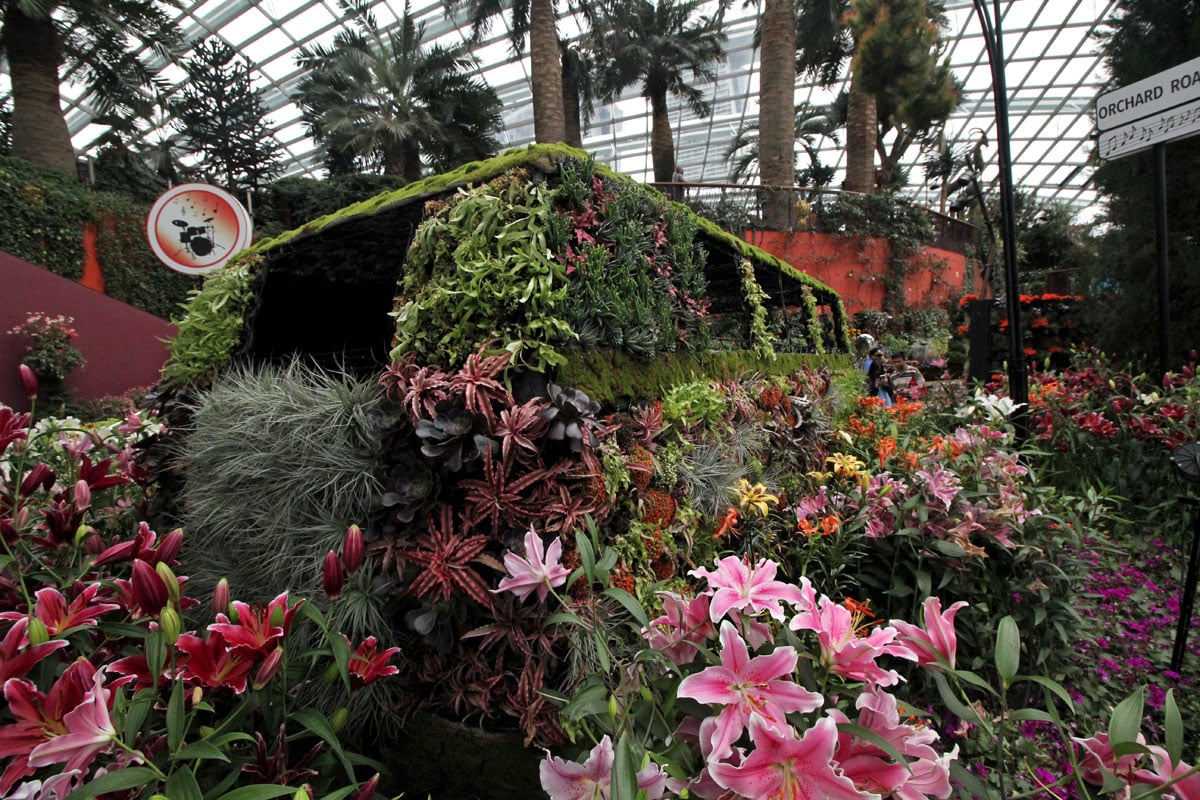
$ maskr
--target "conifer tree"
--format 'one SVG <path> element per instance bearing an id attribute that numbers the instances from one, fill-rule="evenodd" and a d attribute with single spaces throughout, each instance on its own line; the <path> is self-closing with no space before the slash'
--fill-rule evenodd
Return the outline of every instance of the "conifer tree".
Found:
<path id="1" fill-rule="evenodd" d="M 238 196 L 245 191 L 260 189 L 281 171 L 279 155 L 280 145 L 273 135 L 259 89 L 253 87 L 250 64 L 239 57 L 231 47 L 217 40 L 208 40 L 197 45 L 193 56 L 183 64 L 188 77 L 169 104 L 175 127 L 181 132 L 185 149 L 202 157 L 197 168 L 208 180 Z"/>

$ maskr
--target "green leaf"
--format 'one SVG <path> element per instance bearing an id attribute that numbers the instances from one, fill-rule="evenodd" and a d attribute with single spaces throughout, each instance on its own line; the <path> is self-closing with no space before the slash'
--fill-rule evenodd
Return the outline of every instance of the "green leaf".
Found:
<path id="1" fill-rule="evenodd" d="M 953 781 L 961 785 L 966 791 L 965 796 L 975 798 L 986 798 L 991 796 L 992 794 L 977 777 L 966 768 L 960 760 L 955 759 L 950 762 L 950 775 Z"/>
<path id="2" fill-rule="evenodd" d="M 939 673 L 934 673 L 933 677 L 936 682 L 939 694 L 949 710 L 957 716 L 971 723 L 987 725 L 974 709 L 966 705 L 956 697 L 946 681 L 945 676 Z"/>
<path id="3" fill-rule="evenodd" d="M 179 746 L 183 738 L 185 723 L 185 714 L 182 682 L 177 680 L 172 685 L 171 692 L 167 707 L 166 720 L 169 751 L 174 752 Z"/>
<path id="4" fill-rule="evenodd" d="M 203 794 L 197 781 L 190 767 L 184 766 L 171 774 L 165 783 L 164 792 L 171 800 L 203 800 Z"/>
<path id="5" fill-rule="evenodd" d="M 998 623 L 995 651 L 995 664 L 1003 689 L 1007 689 L 1011 685 L 1019 667 L 1020 653 L 1020 636 L 1018 626 L 1012 616 L 1006 616 Z"/>
<path id="6" fill-rule="evenodd" d="M 608 692 L 604 685 L 597 683 L 588 686 L 579 691 L 561 710 L 563 717 L 569 720 L 578 720 L 590 715 L 600 715 L 606 713 Z"/>
<path id="7" fill-rule="evenodd" d="M 1008 718 L 1015 721 L 1028 721 L 1030 720 L 1044 722 L 1052 722 L 1053 718 L 1046 712 L 1039 709 L 1029 708 L 1024 708 L 1012 711 Z"/>
<path id="8" fill-rule="evenodd" d="M 1116 745 L 1136 742 L 1142 722 L 1144 701 L 1142 687 L 1138 687 L 1135 691 L 1119 703 L 1114 709 L 1109 724 L 1109 740 L 1115 751 Z"/>
<path id="9" fill-rule="evenodd" d="M 297 791 L 296 787 L 259 784 L 257 785 L 243 786 L 220 796 L 219 800 L 271 800 L 278 797 L 293 796 Z"/>
<path id="10" fill-rule="evenodd" d="M 595 561 L 594 551 L 589 537 L 582 529 L 576 532 L 576 540 L 577 550 L 580 556 L 581 566 L 588 581 L 592 582 L 596 580 Z"/>
<path id="11" fill-rule="evenodd" d="M 953 676 L 964 683 L 980 688 L 994 695 L 998 694 L 994 688 L 982 678 L 970 671 L 962 669 L 957 669 L 950 672 Z"/>
<path id="12" fill-rule="evenodd" d="M 154 770 L 144 767 L 130 767 L 110 772 L 89 782 L 69 795 L 65 800 L 82 800 L 104 794 L 155 785 L 158 781 L 158 776 Z"/>
<path id="13" fill-rule="evenodd" d="M 1033 682 L 1042 686 L 1055 694 L 1067 707 L 1073 714 L 1075 710 L 1074 703 L 1066 689 L 1059 683 L 1047 677 L 1035 675 L 1019 675 L 1014 678 L 1014 683 L 1025 681 Z"/>
<path id="14" fill-rule="evenodd" d="M 305 708 L 293 713 L 293 719 L 314 734 L 326 742 L 345 769 L 349 778 L 354 780 L 354 772 L 337 736 L 330 725 L 328 719 L 320 712 L 312 708 Z"/>
<path id="15" fill-rule="evenodd" d="M 206 740 L 189 743 L 171 757 L 173 761 L 209 760 L 230 761 L 229 757 L 214 743 Z M 247 738 L 252 740 L 252 736 Z"/>
<path id="16" fill-rule="evenodd" d="M 353 784 L 324 795 L 318 800 L 342 800 L 360 789 L 360 785 Z"/>
<path id="17" fill-rule="evenodd" d="M 855 736 L 880 748 L 897 763 L 907 766 L 907 760 L 901 752 L 890 742 L 876 732 L 855 723 L 837 723 L 837 728 L 840 733 L 845 733 Z"/>
<path id="18" fill-rule="evenodd" d="M 126 706 L 125 713 L 122 740 L 129 742 L 133 742 L 142 728 L 155 699 L 155 694 L 154 690 L 147 688 L 139 691 L 132 697 Z"/>
<path id="19" fill-rule="evenodd" d="M 637 782 L 638 764 L 634 757 L 628 734 L 622 734 L 617 741 L 611 783 L 611 800 L 637 800 L 638 787 Z"/>
<path id="20" fill-rule="evenodd" d="M 642 627 L 648 627 L 649 623 L 644 610 L 638 601 L 627 591 L 618 587 L 613 587 L 608 589 L 604 590 L 603 595 L 610 597 L 618 601 L 634 618 Z"/>
<path id="21" fill-rule="evenodd" d="M 1182 755 L 1183 748 L 1184 730 L 1181 715 L 1173 694 L 1174 689 L 1169 689 L 1166 694 L 1164 704 L 1165 726 L 1165 744 L 1167 752 L 1172 764 L 1178 764 Z"/>
<path id="22" fill-rule="evenodd" d="M 327 640 L 344 687 L 349 694 L 352 690 L 348 665 L 351 653 L 350 645 L 340 633 L 327 634 Z"/>

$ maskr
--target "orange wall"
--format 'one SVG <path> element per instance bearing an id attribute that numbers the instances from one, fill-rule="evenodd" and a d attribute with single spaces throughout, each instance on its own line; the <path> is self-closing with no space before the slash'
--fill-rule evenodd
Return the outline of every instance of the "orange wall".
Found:
<path id="1" fill-rule="evenodd" d="M 848 314 L 852 315 L 862 309 L 882 309 L 885 293 L 884 279 L 888 271 L 891 252 L 890 241 L 881 238 L 849 237 L 805 231 L 791 233 L 776 231 L 747 230 L 744 235 L 746 240 L 828 285 L 840 294 Z M 924 308 L 941 305 L 962 295 L 967 258 L 961 254 L 935 248 L 928 248 L 911 259 L 916 268 L 906 278 L 904 289 L 905 303 L 910 308 Z"/>

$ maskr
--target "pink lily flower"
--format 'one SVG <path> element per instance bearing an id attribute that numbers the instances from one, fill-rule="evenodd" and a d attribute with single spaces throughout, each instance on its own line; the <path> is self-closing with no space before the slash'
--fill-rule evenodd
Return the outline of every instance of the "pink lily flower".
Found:
<path id="1" fill-rule="evenodd" d="M 715 637 L 716 630 L 709 617 L 709 596 L 703 594 L 689 600 L 673 592 L 660 592 L 663 602 L 663 615 L 651 620 L 642 633 L 651 647 L 662 652 L 673 662 L 680 665 L 692 662 L 699 651 L 699 645 L 706 640 Z"/>
<path id="2" fill-rule="evenodd" d="M 940 597 L 929 597 L 923 603 L 924 629 L 903 620 L 890 620 L 889 625 L 899 632 L 899 640 L 915 654 L 918 664 L 940 671 L 947 667 L 951 670 L 955 669 L 957 640 L 954 625 L 954 617 L 960 609 L 969 605 L 963 601 L 956 602 L 943 612 Z"/>
<path id="3" fill-rule="evenodd" d="M 949 761 L 957 757 L 957 749 L 943 757 L 930 745 L 939 738 L 931 727 L 901 723 L 896 698 L 884 690 L 870 686 L 860 695 L 856 704 L 859 710 L 858 725 L 877 734 L 910 760 L 907 765 L 895 762 L 881 749 L 874 744 L 847 733 L 839 732 L 835 757 L 846 775 L 862 790 L 912 800 L 928 797 L 946 797 L 949 793 Z M 850 722 L 848 717 L 833 709 L 829 715 L 838 723 Z"/>
<path id="4" fill-rule="evenodd" d="M 901 679 L 895 670 L 885 670 L 875 662 L 880 655 L 891 655 L 909 659 L 916 658 L 907 646 L 895 640 L 899 632 L 890 627 L 876 627 L 868 632 L 856 627 L 853 614 L 845 607 L 822 595 L 818 608 L 795 615 L 789 626 L 794 630 L 811 630 L 816 632 L 820 646 L 822 665 L 834 673 L 850 679 L 876 683 L 882 686 L 895 685 Z"/>
<path id="5" fill-rule="evenodd" d="M 791 726 L 775 727 L 754 716 L 750 722 L 750 734 L 754 749 L 740 766 L 711 761 L 707 769 L 717 784 L 746 798 L 777 798 L 781 800 L 879 800 L 879 795 L 861 791 L 835 766 L 834 753 L 837 737 L 836 723 L 828 716 L 819 720 L 798 739 Z"/>
<path id="6" fill-rule="evenodd" d="M 64 717 L 68 712 L 81 704 L 95 677 L 95 669 L 86 659 L 80 659 L 70 665 L 51 687 L 48 694 L 43 694 L 32 682 L 20 677 L 5 681 L 3 693 L 14 721 L 0 728 L 0 758 L 10 758 L 9 764 L 0 778 L 0 796 L 6 796 L 15 782 L 35 772 L 28 758 L 33 750 L 55 736 L 67 733 Z"/>
<path id="7" fill-rule="evenodd" d="M 211 632 L 219 632 L 231 649 L 243 657 L 265 656 L 287 635 L 295 611 L 305 601 L 301 600 L 292 606 L 288 607 L 288 596 L 286 591 L 275 597 L 264 609 L 253 609 L 243 601 L 233 601 L 231 605 L 235 613 L 236 623 L 223 613 L 216 614 L 217 622 L 210 624 L 207 629 Z"/>
<path id="8" fill-rule="evenodd" d="M 55 587 L 45 587 L 35 592 L 34 616 L 43 623 L 51 636 L 55 636 L 62 632 L 81 625 L 95 625 L 97 618 L 108 612 L 121 609 L 120 605 L 96 602 L 96 595 L 103 587 L 97 583 L 85 587 L 75 599 L 68 605 L 65 597 Z M 0 612 L 0 620 L 17 620 L 27 616 L 18 612 Z"/>
<path id="9" fill-rule="evenodd" d="M 1155 784 L 1161 781 L 1153 771 L 1139 768 L 1143 753 L 1131 753 L 1117 757 L 1112 749 L 1107 733 L 1097 733 L 1092 737 L 1071 739 L 1081 748 L 1078 769 L 1080 776 L 1086 781 L 1095 785 L 1103 785 L 1105 774 L 1114 775 L 1127 783 Z M 1139 733 L 1136 740 L 1137 744 L 1145 744 L 1145 738 Z"/>
<path id="10" fill-rule="evenodd" d="M 24 677 L 32 667 L 53 652 L 69 645 L 68 641 L 58 639 L 35 645 L 29 645 L 27 631 L 30 618 L 21 614 L 0 642 L 0 684 L 14 677 Z"/>
<path id="11" fill-rule="evenodd" d="M 505 554 L 504 563 L 509 575 L 501 580 L 495 592 L 509 591 L 523 600 L 535 591 L 539 601 L 545 601 L 550 589 L 564 584 L 569 576 L 569 571 L 559 563 L 562 551 L 561 540 L 556 536 L 545 549 L 539 534 L 531 528 L 526 533 L 524 539 L 526 555 L 522 558 L 511 551 Z"/>
<path id="12" fill-rule="evenodd" d="M 614 749 L 609 736 L 605 735 L 582 764 L 567 761 L 548 755 L 541 763 L 539 769 L 541 786 L 552 800 L 606 800 L 610 798 L 612 770 L 615 757 Z M 659 800 L 666 789 L 666 776 L 657 764 L 652 763 L 637 773 L 638 788 L 647 792 L 649 800 Z"/>
<path id="13" fill-rule="evenodd" d="M 715 624 L 732 609 L 753 615 L 766 611 L 773 618 L 781 622 L 786 618 L 781 602 L 803 608 L 809 607 L 815 601 L 815 593 L 806 577 L 802 578 L 800 587 L 775 580 L 778 564 L 762 558 L 751 568 L 748 559 L 730 556 L 715 561 L 717 568 L 714 572 L 702 567 L 689 572 L 691 576 L 707 579 L 711 596 L 710 617 Z"/>
<path id="14" fill-rule="evenodd" d="M 86 769 L 98 754 L 111 749 L 116 739 L 116 732 L 110 717 L 108 705 L 111 693 L 104 685 L 103 673 L 94 672 L 92 685 L 80 703 L 63 717 L 66 733 L 51 738 L 33 749 L 28 758 L 29 765 L 36 768 L 62 763 L 66 771 Z"/>
<path id="15" fill-rule="evenodd" d="M 377 653 L 377 641 L 375 636 L 368 636 L 357 648 L 352 650 L 348 663 L 348 668 L 352 679 L 356 685 L 361 686 L 372 682 L 379 677 L 395 675 L 400 671 L 397 666 L 388 664 L 392 656 L 400 652 L 400 647 L 391 647 Z M 351 644 L 348 637 L 344 637 L 347 645 Z"/>
<path id="16" fill-rule="evenodd" d="M 720 666 L 711 666 L 682 680 L 676 694 L 682 698 L 691 698 L 703 703 L 723 706 L 717 717 L 717 724 L 711 735 L 711 759 L 725 759 L 730 755 L 736 742 L 749 722 L 760 718 L 766 725 L 787 727 L 786 714 L 794 712 L 804 713 L 820 708 L 824 701 L 823 696 L 808 690 L 790 680 L 799 658 L 793 647 L 781 647 L 769 654 L 750 658 L 746 644 L 730 622 L 726 621 L 721 626 L 720 637 L 722 648 Z"/>
<path id="17" fill-rule="evenodd" d="M 5 800 L 62 800 L 72 793 L 83 781 L 82 771 L 78 770 L 74 770 L 49 777 L 44 781 L 37 780 L 24 782 L 9 794 Z"/>
<path id="18" fill-rule="evenodd" d="M 228 688 L 238 695 L 245 692 L 249 675 L 255 664 L 254 654 L 243 655 L 236 649 L 229 646 L 219 631 L 212 631 L 205 641 L 191 633 L 184 633 L 179 636 L 175 647 L 188 657 L 179 668 L 179 675 L 186 681 L 202 684 L 211 688 Z"/>
<path id="19" fill-rule="evenodd" d="M 1166 751 L 1158 747 L 1150 747 L 1151 754 L 1154 765 L 1154 774 L 1159 780 L 1152 785 L 1159 786 L 1174 781 L 1166 791 L 1180 800 L 1200 800 L 1200 772 L 1192 772 L 1193 768 L 1184 762 L 1172 763 Z"/>

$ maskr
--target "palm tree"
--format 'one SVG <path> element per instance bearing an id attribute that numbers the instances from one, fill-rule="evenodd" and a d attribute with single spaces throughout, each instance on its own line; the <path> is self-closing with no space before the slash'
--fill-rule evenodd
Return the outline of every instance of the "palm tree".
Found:
<path id="1" fill-rule="evenodd" d="M 0 0 L 0 55 L 7 60 L 12 89 L 12 154 L 74 176 L 76 172 L 75 154 L 60 103 L 61 67 L 72 80 L 84 84 L 105 116 L 115 121 L 149 113 L 154 101 L 147 89 L 153 82 L 153 72 L 132 49 L 138 44 L 149 46 L 153 54 L 167 59 L 182 40 L 168 10 L 169 2 L 147 0 Z"/>
<path id="2" fill-rule="evenodd" d="M 656 4 L 645 0 L 620 0 L 603 6 L 591 37 L 591 48 L 597 63 L 597 95 L 611 101 L 625 88 L 640 81 L 643 97 L 650 103 L 652 116 L 651 151 L 655 182 L 670 182 L 675 168 L 674 144 L 667 103 L 668 93 L 681 97 L 696 116 L 708 116 L 712 111 L 701 90 L 688 82 L 685 72 L 691 71 L 692 80 L 711 82 L 717 79 L 712 64 L 722 56 L 724 38 L 719 17 L 693 17 L 703 3 L 699 0 L 657 0 Z"/>
<path id="3" fill-rule="evenodd" d="M 529 35 L 531 89 L 534 117 L 535 139 L 538 143 L 551 143 L 565 141 L 567 137 L 563 101 L 562 71 L 554 0 L 445 0 L 448 7 L 453 8 L 462 2 L 466 2 L 473 29 L 473 38 L 477 41 L 490 24 L 492 18 L 507 12 L 511 13 L 510 24 L 512 49 L 516 54 L 524 51 L 525 36 Z"/>
<path id="4" fill-rule="evenodd" d="M 764 222 L 768 228 L 783 229 L 790 226 L 792 203 L 791 191 L 795 169 L 794 137 L 797 118 L 795 112 L 795 87 L 796 67 L 795 60 L 794 5 L 792 0 L 763 0 L 763 12 L 760 23 L 760 53 L 759 138 L 756 155 L 759 162 L 760 181 L 765 192 L 763 210 Z"/>
<path id="5" fill-rule="evenodd" d="M 312 136 L 326 149 L 331 172 L 343 172 L 363 164 L 411 182 L 421 178 L 423 156 L 439 171 L 494 154 L 498 145 L 492 134 L 499 127 L 501 103 L 493 90 L 468 74 L 478 62 L 465 46 L 421 48 L 424 30 L 406 13 L 395 30 L 381 31 L 373 15 L 363 6 L 344 0 L 340 1 L 354 27 L 339 32 L 331 47 L 302 48 L 297 64 L 309 70 L 295 98 L 303 110 Z"/>
<path id="6" fill-rule="evenodd" d="M 800 0 L 797 9 L 797 70 L 817 78 L 822 85 L 831 85 L 840 79 L 844 65 L 850 60 L 852 73 L 847 101 L 846 190 L 870 194 L 877 184 L 873 157 L 880 144 L 880 125 L 927 131 L 949 113 L 958 100 L 948 69 L 937 64 L 940 30 L 945 18 L 940 0 Z M 904 147 L 914 139 L 905 137 Z"/>
<path id="7" fill-rule="evenodd" d="M 822 138 L 831 140 L 836 147 L 839 143 L 836 131 L 841 125 L 833 106 L 816 106 L 805 103 L 796 108 L 792 133 L 787 139 L 794 142 L 806 156 L 809 165 L 800 169 L 796 168 L 795 151 L 786 184 L 824 186 L 831 178 L 827 168 L 821 163 L 819 142 Z M 754 173 L 756 165 L 761 176 L 760 156 L 762 136 L 759 123 L 751 122 L 740 128 L 724 152 L 724 158 L 731 163 L 730 182 L 744 182 Z"/>

